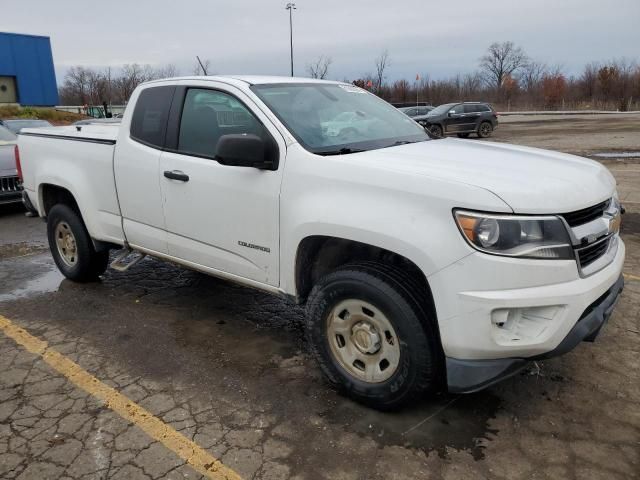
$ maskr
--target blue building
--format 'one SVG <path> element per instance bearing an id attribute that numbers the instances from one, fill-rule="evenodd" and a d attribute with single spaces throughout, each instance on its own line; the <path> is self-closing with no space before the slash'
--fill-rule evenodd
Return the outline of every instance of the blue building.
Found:
<path id="1" fill-rule="evenodd" d="M 49 37 L 0 32 L 0 104 L 7 103 L 16 103 L 27 106 L 55 106 L 58 102 L 57 86 Z"/>

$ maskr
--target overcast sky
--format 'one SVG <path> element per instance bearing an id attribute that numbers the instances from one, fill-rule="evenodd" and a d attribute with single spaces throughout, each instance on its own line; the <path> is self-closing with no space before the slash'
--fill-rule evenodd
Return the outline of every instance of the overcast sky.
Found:
<path id="1" fill-rule="evenodd" d="M 297 0 L 294 15 L 294 57 L 296 74 L 305 75 L 305 65 L 322 54 L 332 57 L 330 78 L 352 79 L 374 70 L 374 60 L 385 48 L 390 52 L 388 79 L 415 78 L 416 73 L 437 78 L 473 71 L 487 46 L 495 41 L 513 40 L 533 58 L 553 65 L 560 64 L 567 74 L 579 73 L 585 63 L 623 57 L 640 61 L 640 0 L 456 0 L 452 1 L 416 0 L 379 1 L 375 0 Z M 214 73 L 289 74 L 289 21 L 284 0 L 184 0 L 180 1 L 152 0 L 3 0 L 0 18 L 0 31 L 50 35 L 59 84 L 69 66 L 79 65 L 103 67 L 134 63 L 159 65 L 173 62 L 183 74 L 192 74 L 196 55 L 210 60 Z"/>

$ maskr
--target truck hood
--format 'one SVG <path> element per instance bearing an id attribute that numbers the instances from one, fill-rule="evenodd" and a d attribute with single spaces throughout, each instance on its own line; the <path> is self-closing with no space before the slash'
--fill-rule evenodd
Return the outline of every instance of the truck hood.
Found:
<path id="1" fill-rule="evenodd" d="M 588 207 L 610 198 L 615 189 L 615 179 L 605 167 L 595 161 L 567 154 L 546 150 L 498 143 L 446 138 L 359 153 L 352 156 L 367 165 L 412 175 L 422 175 L 471 185 L 489 190 L 503 200 L 517 213 L 565 213 Z"/>

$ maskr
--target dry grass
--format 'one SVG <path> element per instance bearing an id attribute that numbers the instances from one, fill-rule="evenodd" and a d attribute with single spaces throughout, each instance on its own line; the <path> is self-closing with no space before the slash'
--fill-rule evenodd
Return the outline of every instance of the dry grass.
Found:
<path id="1" fill-rule="evenodd" d="M 52 108 L 22 107 L 14 106 L 0 106 L 0 118 L 9 119 L 13 118 L 30 119 L 38 119 L 47 120 L 54 124 L 59 125 L 69 124 L 87 117 L 86 116 L 75 113 L 56 110 Z"/>

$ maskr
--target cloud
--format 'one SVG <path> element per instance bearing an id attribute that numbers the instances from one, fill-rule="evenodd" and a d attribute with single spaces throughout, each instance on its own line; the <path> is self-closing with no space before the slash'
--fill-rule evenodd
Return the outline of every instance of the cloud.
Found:
<path id="1" fill-rule="evenodd" d="M 494 41 L 512 40 L 521 46 L 533 57 L 552 64 L 561 64 L 568 73 L 577 73 L 586 62 L 617 57 L 638 58 L 640 3 L 636 0 L 618 0 L 607 2 L 599 0 L 543 0 L 531 1 L 495 0 L 481 4 L 474 0 L 457 0 L 454 4 L 421 0 L 385 1 L 298 0 L 294 17 L 294 50 L 297 75 L 305 73 L 305 65 L 322 54 L 333 58 L 329 76 L 336 78 L 353 78 L 372 71 L 374 58 L 385 48 L 390 54 L 389 79 L 411 78 L 420 73 L 436 78 L 473 71 L 486 47 Z M 184 73 L 192 73 L 196 55 L 211 60 L 212 69 L 218 73 L 289 74 L 289 23 L 284 1 L 268 0 L 187 0 L 177 3 L 164 0 L 112 0 L 108 2 L 23 0 L 2 12 L 0 30 L 47 35 L 51 37 L 57 70 L 60 76 L 72 65 L 117 66 L 127 63 L 174 64 Z"/>

